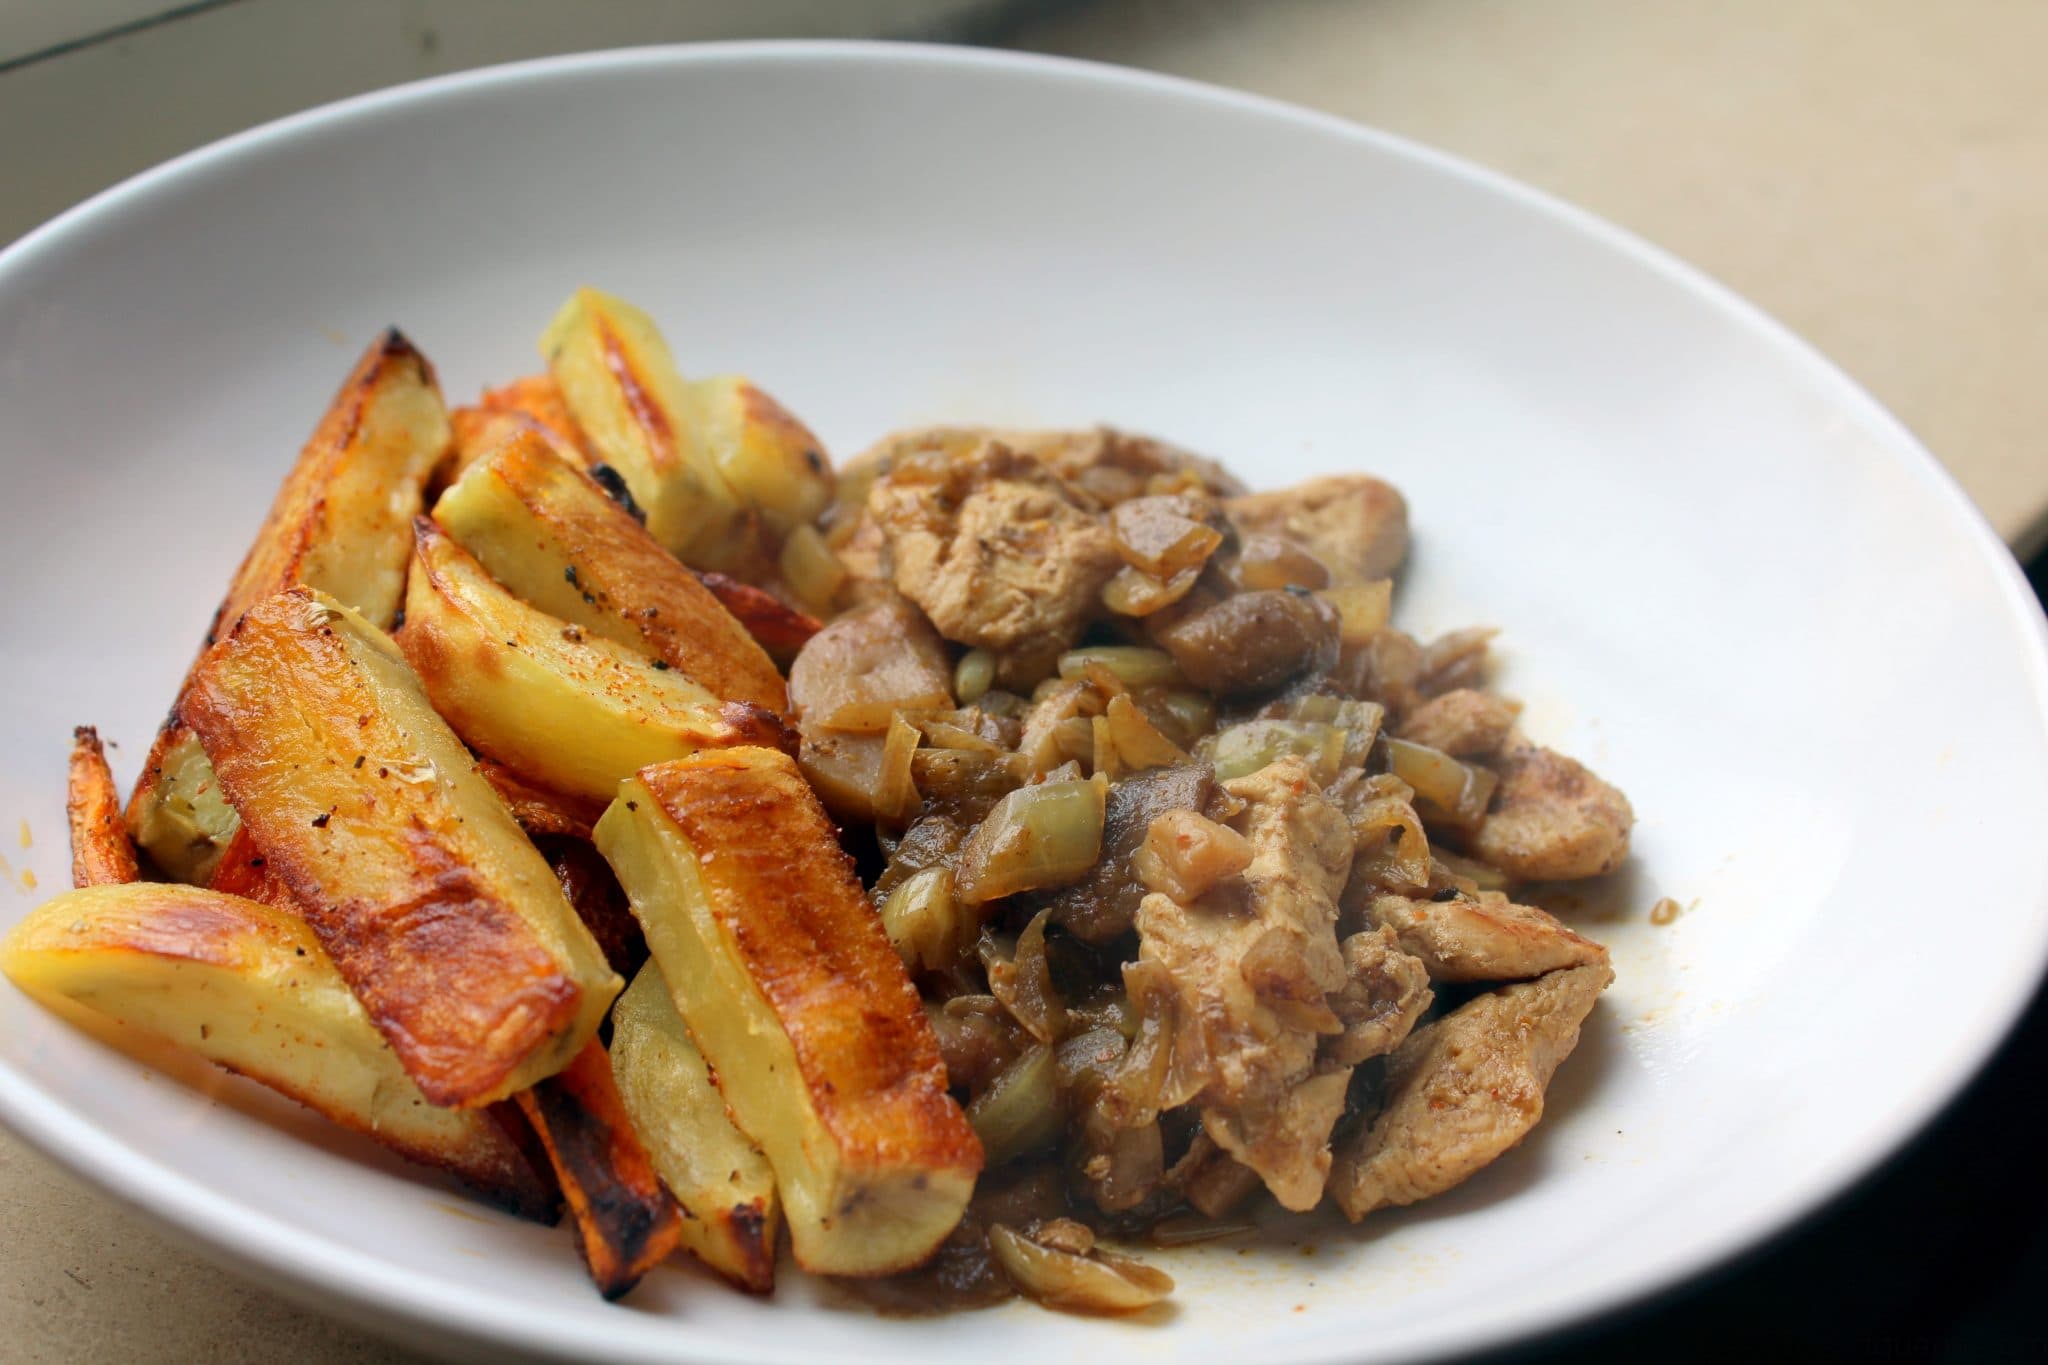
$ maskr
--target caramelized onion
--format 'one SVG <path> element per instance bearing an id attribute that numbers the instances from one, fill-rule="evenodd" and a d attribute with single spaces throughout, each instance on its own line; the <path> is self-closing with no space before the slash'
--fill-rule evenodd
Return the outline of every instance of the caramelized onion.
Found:
<path id="1" fill-rule="evenodd" d="M 955 888 L 962 899 L 974 905 L 1029 890 L 1064 885 L 1078 879 L 1094 864 L 1100 852 L 1103 825 L 1105 785 L 1093 780 L 1049 780 L 1008 793 L 996 804 L 962 847 Z"/>
<path id="2" fill-rule="evenodd" d="M 1009 1227 L 997 1223 L 989 1229 L 990 1244 L 999 1266 L 1020 1290 L 1048 1306 L 1069 1311 L 1096 1313 L 1123 1313 L 1143 1309 L 1168 1297 L 1175 1286 L 1170 1276 L 1138 1260 L 1096 1250 L 1083 1254 L 1050 1248 Z"/>

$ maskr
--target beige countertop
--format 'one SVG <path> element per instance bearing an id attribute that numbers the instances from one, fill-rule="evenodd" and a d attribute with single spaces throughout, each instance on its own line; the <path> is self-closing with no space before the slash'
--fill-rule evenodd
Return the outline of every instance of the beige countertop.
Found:
<path id="1" fill-rule="evenodd" d="M 2048 50 L 2048 6 L 2033 0 L 1721 0 L 1710 6 L 1671 0 L 1101 0 L 1000 34 L 1009 45 L 1145 66 L 1279 96 L 1379 125 L 1509 172 L 1622 223 L 1718 276 L 1831 354 L 1928 441 L 2010 542 L 2031 549 L 2048 526 L 2048 264 L 2048 101 L 2038 95 L 2038 54 Z M 74 126 L 52 118 L 109 104 L 149 131 L 125 138 L 107 121 L 78 125 L 89 159 L 59 138 L 8 150 L 0 163 L 15 213 L 45 213 L 144 163 L 228 130 L 349 89 L 504 56 L 675 36 L 675 7 L 607 2 L 586 41 L 522 2 L 529 31 L 515 39 L 483 28 L 478 7 L 455 0 L 379 3 L 409 44 L 401 55 L 365 58 L 353 84 L 304 86 L 279 73 L 296 51 L 276 0 L 246 0 L 13 70 L 0 50 L 0 122 L 12 127 Z M 83 1362 L 182 1360 L 403 1361 L 413 1357 L 254 1289 L 0 1134 L 0 1354 L 11 1360 Z M 262 44 L 267 70 L 211 97 L 190 108 L 163 70 L 248 44 Z M 803 31 L 804 5 L 782 4 L 784 31 Z M 913 7 L 898 0 L 869 7 L 901 20 Z M 0 0 L 0 40 L 21 6 Z M 0 212 L 0 238 L 26 229 Z M 101 0 L 111 13 L 155 8 Z"/>

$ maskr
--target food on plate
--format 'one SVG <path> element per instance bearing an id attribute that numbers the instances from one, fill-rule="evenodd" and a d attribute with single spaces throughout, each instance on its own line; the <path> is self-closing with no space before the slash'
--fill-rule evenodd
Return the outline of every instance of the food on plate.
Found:
<path id="1" fill-rule="evenodd" d="M 425 483 L 450 446 L 450 428 L 433 368 L 395 328 L 372 344 L 348 376 L 281 486 L 267 517 L 230 584 L 205 638 L 209 646 L 257 602 L 295 584 L 314 588 L 357 610 L 378 629 L 390 629 L 403 597 L 412 518 L 419 509 Z M 160 732 L 127 813 L 135 840 L 172 879 L 203 885 L 233 832 L 234 814 L 220 798 L 204 753 L 175 720 Z"/>
<path id="2" fill-rule="evenodd" d="M 416 528 L 416 553 L 399 645 L 440 713 L 470 747 L 550 789 L 601 800 L 640 767 L 716 745 L 783 742 L 784 725 L 775 713 L 747 702 L 722 700 L 701 683 L 663 660 L 547 614 L 512 595 L 433 522 L 421 518 Z"/>
<path id="3" fill-rule="evenodd" d="M 1525 732 L 1519 704 L 1489 687 L 1492 629 L 1417 638 L 1396 624 L 1396 583 L 1412 534 L 1402 494 L 1364 473 L 1251 492 L 1215 460 L 1117 430 L 912 429 L 835 468 L 810 428 L 746 378 L 685 379 L 650 317 L 613 296 L 581 289 L 543 333 L 546 367 L 448 412 L 427 362 L 394 331 L 363 356 L 287 477 L 123 810 L 96 732 L 77 731 L 67 790 L 76 889 L 29 915 L 0 946 L 0 969 L 51 1007 L 197 1052 L 533 1218 L 569 1220 L 596 1289 L 618 1298 L 680 1248 L 742 1291 L 771 1293 L 785 1226 L 796 1264 L 891 1306 L 978 1306 L 1019 1293 L 1062 1311 L 1140 1315 L 1175 1286 L 1130 1246 L 1223 1237 L 1329 1205 L 1354 1221 L 1449 1190 L 1513 1149 L 1543 1116 L 1546 1091 L 1615 975 L 1607 949 L 1554 912 L 1549 885 L 1608 875 L 1628 859 L 1634 812 L 1617 788 Z"/>
<path id="4" fill-rule="evenodd" d="M 551 1219 L 556 1202 L 552 1178 L 532 1165 L 501 1107 L 459 1109 L 436 1106 L 421 1093 L 302 917 L 242 898 L 174 883 L 89 886 L 54 898 L 16 926 L 0 948 L 0 966 L 15 983 L 43 1001 L 86 1009 L 153 1039 L 181 1046 L 270 1088 L 414 1161 L 446 1170 L 491 1200 L 528 1216 Z"/>
<path id="5" fill-rule="evenodd" d="M 681 1222 L 675 1202 L 664 1188 L 624 1106 L 605 1049 L 593 1039 L 560 1072 L 519 1093 L 516 1101 L 541 1141 L 558 1180 L 588 1273 L 607 1299 L 622 1297 L 680 1244 Z"/>
<path id="6" fill-rule="evenodd" d="M 782 1213 L 773 1172 L 760 1148 L 734 1124 L 718 1085 L 676 1007 L 658 962 L 649 960 L 640 970 L 613 1009 L 610 1055 L 622 1101 L 663 1182 L 681 1209 L 681 1246 L 739 1287 L 761 1294 L 772 1290 Z"/>
<path id="7" fill-rule="evenodd" d="M 73 887 L 135 882 L 140 878 L 138 861 L 123 818 L 118 789 L 106 760 L 101 740 L 93 727 L 83 725 L 75 730 L 67 787 L 67 816 L 72 854 Z"/>
<path id="8" fill-rule="evenodd" d="M 562 894 L 551 870 L 483 779 L 391 641 L 360 615 L 309 588 L 295 587 L 255 604 L 204 657 L 187 684 L 178 719 L 200 738 L 226 793 L 267 864 L 296 895 L 307 921 L 423 1093 L 437 1103 L 471 1108 L 505 1097 L 559 1070 L 594 1035 L 621 983 Z"/>
<path id="9" fill-rule="evenodd" d="M 773 1169 L 797 1261 L 808 1270 L 839 1275 L 878 1275 L 913 1267 L 928 1257 L 959 1220 L 982 1164 L 981 1146 L 947 1087 L 938 1047 L 915 990 L 837 842 L 836 832 L 792 759 L 775 749 L 735 748 L 650 767 L 626 782 L 596 831 L 596 842 L 620 877 L 687 1028 L 716 1074 L 735 1123 L 761 1146 Z"/>
<path id="10" fill-rule="evenodd" d="M 536 434 L 526 431 L 514 433 L 471 467 L 436 501 L 434 520 L 501 585 L 533 606 L 584 631 L 660 660 L 720 698 L 747 702 L 779 714 L 788 710 L 787 685 L 772 659 L 696 577 L 660 545 L 621 503 Z"/>

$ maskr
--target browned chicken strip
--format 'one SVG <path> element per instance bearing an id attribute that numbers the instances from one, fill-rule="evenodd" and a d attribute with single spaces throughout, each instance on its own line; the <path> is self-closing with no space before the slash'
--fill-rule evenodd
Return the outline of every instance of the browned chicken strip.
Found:
<path id="1" fill-rule="evenodd" d="M 1434 902 L 1385 893 L 1374 897 L 1367 908 L 1367 919 L 1397 934 L 1401 948 L 1421 961 L 1433 981 L 1457 983 L 1530 979 L 1558 970 L 1607 960 L 1604 947 L 1583 937 L 1540 908 L 1516 904 L 1499 892 Z"/>
<path id="2" fill-rule="evenodd" d="M 1413 1034 L 1388 1060 L 1385 1106 L 1339 1157 L 1329 1179 L 1329 1193 L 1350 1220 L 1357 1221 L 1377 1208 L 1413 1203 L 1452 1188 L 1516 1145 L 1543 1116 L 1545 1091 L 1555 1071 L 1577 1044 L 1581 1025 L 1614 975 L 1603 962 L 1558 972 L 1480 996 Z"/>

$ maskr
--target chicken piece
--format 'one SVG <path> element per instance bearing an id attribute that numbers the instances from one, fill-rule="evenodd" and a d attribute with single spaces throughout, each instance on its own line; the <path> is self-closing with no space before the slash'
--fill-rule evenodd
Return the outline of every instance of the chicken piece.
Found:
<path id="1" fill-rule="evenodd" d="M 1339 1158 L 1329 1180 L 1329 1193 L 1352 1222 L 1381 1207 L 1409 1204 L 1454 1187 L 1516 1145 L 1542 1117 L 1546 1088 L 1559 1065 L 1577 1045 L 1581 1025 L 1613 978 L 1610 966 L 1601 962 L 1558 972 L 1476 997 L 1450 1014 L 1416 1031 L 1388 1060 L 1385 1107 Z"/>
<path id="2" fill-rule="evenodd" d="M 923 609 L 945 638 L 992 651 L 998 658 L 998 680 L 1006 687 L 1028 687 L 1050 672 L 1058 655 L 1073 644 L 1096 611 L 1100 589 L 1121 565 L 1105 520 L 1086 505 L 1040 461 L 994 442 L 940 467 L 910 466 L 876 480 L 867 507 L 884 534 L 895 587 Z"/>
<path id="3" fill-rule="evenodd" d="M 1497 695 L 1470 688 L 1459 688 L 1428 700 L 1410 711 L 1401 723 L 1400 736 L 1457 757 L 1486 756 L 1498 752 L 1506 742 L 1520 708 L 1515 703 Z"/>
<path id="4" fill-rule="evenodd" d="M 1318 477 L 1289 488 L 1232 498 L 1225 503 L 1225 512 L 1241 536 L 1267 535 L 1284 537 L 1298 542 L 1325 565 L 1335 586 L 1390 578 L 1404 559 L 1408 546 L 1407 510 L 1401 494 L 1386 482 L 1364 475 Z"/>
<path id="5" fill-rule="evenodd" d="M 1528 880 L 1571 880 L 1607 874 L 1626 860 L 1634 814 L 1626 797 L 1573 759 L 1522 740 L 1510 744 L 1494 765 L 1501 779 L 1488 814 L 1469 840 L 1469 852 L 1507 872 Z"/>
<path id="6" fill-rule="evenodd" d="M 1246 488 L 1219 463 L 1159 440 L 1107 428 L 1029 430 L 942 426 L 904 431 L 888 435 L 842 469 L 842 478 L 857 478 L 870 467 L 886 472 L 902 464 L 935 455 L 945 459 L 965 459 L 995 442 L 1038 460 L 1059 476 L 1108 505 L 1147 493 L 1198 491 L 1220 499 L 1244 494 Z"/>
<path id="7" fill-rule="evenodd" d="M 1392 929 L 1385 927 L 1348 936 L 1340 946 L 1349 975 L 1347 983 L 1328 1000 L 1345 1031 L 1323 1043 L 1323 1061 L 1349 1067 L 1390 1052 L 1405 1040 L 1434 999 L 1424 961 L 1404 951 Z"/>
<path id="8" fill-rule="evenodd" d="M 1401 949 L 1421 961 L 1433 981 L 1453 983 L 1518 980 L 1607 960 L 1605 947 L 1578 934 L 1540 908 L 1516 904 L 1499 892 L 1481 892 L 1474 898 L 1423 900 L 1388 894 L 1373 896 L 1366 911 L 1370 922 L 1396 934 Z"/>
<path id="9" fill-rule="evenodd" d="M 1187 603 L 1147 619 L 1153 638 L 1195 686 L 1219 695 L 1234 696 L 1270 691 L 1302 673 L 1330 669 L 1339 655 L 1339 617 L 1325 600 L 1307 592 L 1263 589 L 1200 603 L 1192 596 Z"/>
<path id="10" fill-rule="evenodd" d="M 1255 855 L 1243 874 L 1185 906 L 1156 891 L 1142 900 L 1137 917 L 1142 961 L 1157 962 L 1171 980 L 1174 1000 L 1173 1070 L 1185 1092 L 1162 1102 L 1199 1101 L 1205 1130 L 1220 1147 L 1257 1172 L 1283 1206 L 1301 1211 L 1317 1203 L 1329 1168 L 1328 1135 L 1341 1111 L 1348 1070 L 1315 1074 L 1320 1038 L 1344 1027 L 1326 1000 L 1350 979 L 1335 937 L 1336 901 L 1348 875 L 1353 847 L 1349 825 L 1324 796 L 1305 761 L 1288 756 L 1224 788 L 1247 805 L 1231 824 L 1252 843 Z"/>

